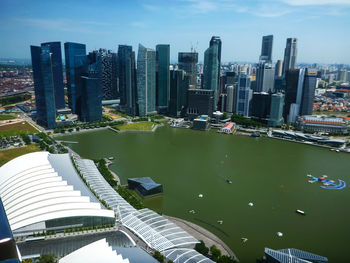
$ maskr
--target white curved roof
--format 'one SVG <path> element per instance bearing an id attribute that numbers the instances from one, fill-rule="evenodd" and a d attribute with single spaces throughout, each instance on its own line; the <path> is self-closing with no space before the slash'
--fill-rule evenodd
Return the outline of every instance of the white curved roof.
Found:
<path id="1" fill-rule="evenodd" d="M 181 263 L 201 263 L 199 262 L 206 263 L 214 263 L 214 261 L 213 261 L 199 253 L 195 250 L 194 249 L 182 248 L 177 248 L 173 249 L 170 249 L 162 252 L 163 255 L 168 259 L 174 261 L 172 262 Z"/>
<path id="2" fill-rule="evenodd" d="M 87 192 L 84 186 L 72 183 L 81 180 L 76 172 L 68 154 L 62 155 L 49 154 L 48 152 L 37 152 L 20 156 L 0 167 L 0 194 L 12 231 L 37 223 L 53 219 L 78 216 L 93 216 L 114 218 L 114 212 L 103 208 L 97 201 L 90 196 L 82 195 L 81 191 Z M 58 165 L 64 167 L 59 169 Z"/>

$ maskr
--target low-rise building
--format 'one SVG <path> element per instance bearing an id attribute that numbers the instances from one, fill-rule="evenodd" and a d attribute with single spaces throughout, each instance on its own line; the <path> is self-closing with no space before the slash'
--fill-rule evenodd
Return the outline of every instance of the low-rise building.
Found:
<path id="1" fill-rule="evenodd" d="M 228 134 L 229 134 L 233 133 L 236 129 L 236 127 L 235 123 L 231 122 L 227 123 L 221 130 L 221 132 Z"/>
<path id="2" fill-rule="evenodd" d="M 342 118 L 338 118 L 322 116 L 310 115 L 305 115 L 307 116 L 302 116 L 298 118 L 297 123 L 298 128 L 304 131 L 309 132 L 320 132 L 338 134 L 347 134 L 348 132 L 348 121 Z"/>
<path id="3" fill-rule="evenodd" d="M 208 130 L 210 129 L 210 125 L 209 118 L 207 115 L 203 115 L 193 120 L 193 129 L 198 130 Z"/>

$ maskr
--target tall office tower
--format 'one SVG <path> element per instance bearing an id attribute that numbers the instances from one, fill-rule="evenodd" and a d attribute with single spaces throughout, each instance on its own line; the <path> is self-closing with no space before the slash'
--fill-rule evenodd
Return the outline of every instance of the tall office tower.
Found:
<path id="1" fill-rule="evenodd" d="M 263 62 L 271 64 L 272 62 L 272 57 L 273 39 L 273 35 L 269 35 L 267 36 L 263 36 L 262 41 L 262 45 L 260 59 L 259 57 L 260 62 Z"/>
<path id="2" fill-rule="evenodd" d="M 316 87 L 317 75 L 317 71 L 313 69 L 308 69 L 302 68 L 300 69 L 287 71 L 286 78 L 286 93 L 284 115 L 285 120 L 291 123 L 294 123 L 299 115 L 308 115 L 312 114 L 314 96 L 314 92 Z"/>
<path id="3" fill-rule="evenodd" d="M 297 38 L 288 38 L 287 41 L 285 50 L 284 55 L 283 74 L 284 76 L 288 70 L 297 68 L 296 67 L 297 49 Z"/>
<path id="4" fill-rule="evenodd" d="M 191 88 L 195 88 L 196 87 L 197 73 L 198 53 L 194 52 L 179 52 L 178 55 L 178 68 L 183 70 L 188 74 L 190 75 L 190 82 Z"/>
<path id="5" fill-rule="evenodd" d="M 271 95 L 271 99 L 270 116 L 268 123 L 269 126 L 277 127 L 282 125 L 283 123 L 283 117 L 284 101 L 285 97 L 283 93 L 277 93 Z"/>
<path id="6" fill-rule="evenodd" d="M 102 99 L 105 100 L 112 100 L 117 99 L 118 95 L 118 94 L 117 84 L 112 82 L 116 81 L 116 77 L 112 76 L 117 75 L 116 68 L 117 67 L 113 67 L 113 63 L 115 65 L 113 61 L 113 56 L 115 59 L 115 56 L 112 51 L 104 49 L 99 49 L 98 51 L 94 51 L 101 61 L 101 66 L 102 66 L 101 70 L 102 86 L 102 94 L 103 92 Z"/>
<path id="7" fill-rule="evenodd" d="M 218 45 L 213 45 L 207 49 L 204 54 L 204 71 L 203 69 L 204 78 L 203 89 L 213 90 L 214 92 L 214 100 L 213 111 L 217 110 L 216 109 L 217 102 L 218 86 L 218 63 L 219 65 L 218 56 Z"/>
<path id="8" fill-rule="evenodd" d="M 222 86 L 221 91 L 222 93 L 226 93 L 226 87 L 229 85 L 234 85 L 237 80 L 236 79 L 236 75 L 238 75 L 234 72 L 228 71 L 222 76 L 221 75 L 222 80 L 220 84 Z"/>
<path id="9" fill-rule="evenodd" d="M 116 94 L 116 98 L 120 98 L 119 86 L 118 71 L 118 54 L 113 52 L 112 53 L 112 89 Z"/>
<path id="10" fill-rule="evenodd" d="M 170 96 L 170 73 L 169 69 L 170 63 L 170 45 L 166 44 L 161 44 L 156 46 L 157 69 L 157 87 L 156 91 L 157 97 L 157 105 L 159 110 L 162 111 L 166 110 L 168 107 L 169 100 Z"/>
<path id="11" fill-rule="evenodd" d="M 348 74 L 347 70 L 343 69 L 342 70 L 338 70 L 338 81 L 340 81 L 342 83 L 347 82 L 347 74 Z"/>
<path id="12" fill-rule="evenodd" d="M 260 121 L 263 123 L 267 124 L 270 113 L 271 100 L 271 96 L 269 93 L 263 92 L 254 92 L 252 97 L 251 104 L 251 117 Z"/>
<path id="13" fill-rule="evenodd" d="M 50 129 L 55 128 L 56 122 L 55 92 L 53 78 L 53 67 L 52 54 L 48 46 L 37 47 L 39 46 L 31 46 L 31 55 L 33 72 L 34 86 L 36 105 L 36 120 L 39 125 L 45 126 Z"/>
<path id="14" fill-rule="evenodd" d="M 235 87 L 232 85 L 227 85 L 226 88 L 227 95 L 226 102 L 226 112 L 231 113 L 233 113 L 235 109 Z"/>
<path id="15" fill-rule="evenodd" d="M 218 60 L 218 71 L 217 69 L 218 75 L 217 81 L 218 83 L 218 89 L 220 88 L 220 80 L 221 62 L 221 58 L 222 42 L 219 36 L 212 36 L 212 37 L 209 44 L 210 47 L 214 46 L 214 45 L 218 47 L 218 52 L 217 56 Z M 218 90 L 218 95 L 219 94 L 221 93 L 221 90 Z"/>
<path id="16" fill-rule="evenodd" d="M 48 43 L 43 43 L 42 42 L 41 47 L 45 47 L 43 46 L 49 47 L 49 50 L 51 54 L 52 70 L 54 93 L 56 109 L 60 109 L 65 108 L 64 90 L 63 77 L 62 52 L 61 54 L 61 42 L 46 42 Z"/>
<path id="17" fill-rule="evenodd" d="M 190 119 L 194 119 L 196 117 L 200 115 L 207 115 L 210 117 L 212 116 L 213 112 L 214 95 L 214 91 L 212 90 L 198 89 L 189 89 L 187 93 L 188 93 L 188 100 L 187 115 L 188 115 Z"/>
<path id="18" fill-rule="evenodd" d="M 136 75 L 135 54 L 132 50 L 132 46 L 123 45 L 119 45 L 118 50 L 118 71 L 119 81 L 120 101 L 120 105 L 124 107 L 126 112 L 129 114 L 136 115 L 138 114 L 137 101 L 137 94 Z"/>
<path id="19" fill-rule="evenodd" d="M 227 94 L 225 93 L 221 93 L 219 96 L 219 100 L 217 109 L 222 112 L 225 112 L 226 110 L 227 98 Z"/>
<path id="20" fill-rule="evenodd" d="M 98 121 L 102 119 L 102 95 L 102 65 L 101 56 L 96 52 L 90 52 L 87 56 L 85 55 L 75 56 L 75 81 L 77 93 L 76 94 L 77 98 L 76 105 L 76 111 L 79 117 L 79 120 L 86 122 L 91 122 Z"/>
<path id="21" fill-rule="evenodd" d="M 143 45 L 139 44 L 138 54 L 137 61 L 137 89 L 138 99 L 139 115 L 144 116 L 150 114 L 156 113 L 156 53 L 153 49 L 145 48 Z"/>
<path id="22" fill-rule="evenodd" d="M 274 90 L 274 70 L 271 66 L 271 64 L 265 63 L 261 63 L 257 66 L 256 83 L 256 87 L 254 91 L 259 92 L 273 92 Z"/>
<path id="23" fill-rule="evenodd" d="M 302 96 L 299 115 L 301 116 L 306 115 L 311 115 L 313 111 L 313 105 L 315 93 L 315 91 L 317 84 L 317 70 L 315 69 L 306 68 L 304 77 L 303 86 Z"/>
<path id="24" fill-rule="evenodd" d="M 282 72 L 283 68 L 283 60 L 278 60 L 275 66 L 275 77 L 282 77 L 283 71 Z"/>
<path id="25" fill-rule="evenodd" d="M 189 75 L 185 75 L 187 74 L 182 70 L 173 70 L 171 71 L 170 72 L 170 90 L 169 111 L 170 115 L 176 117 L 184 116 L 187 104 L 187 90 L 189 89 L 190 79 Z"/>
<path id="26" fill-rule="evenodd" d="M 77 98 L 76 94 L 75 73 L 75 56 L 79 56 L 84 55 L 86 56 L 86 46 L 83 44 L 69 42 L 65 42 L 67 43 L 64 43 L 65 55 L 66 76 L 67 80 L 67 84 L 68 102 L 69 107 L 72 111 L 72 113 L 76 114 L 76 102 Z"/>
<path id="27" fill-rule="evenodd" d="M 241 73 L 239 76 L 237 89 L 236 104 L 236 113 L 241 115 L 247 117 L 249 116 L 249 112 L 250 104 L 252 97 L 252 91 L 250 88 L 250 77 L 245 74 Z"/>

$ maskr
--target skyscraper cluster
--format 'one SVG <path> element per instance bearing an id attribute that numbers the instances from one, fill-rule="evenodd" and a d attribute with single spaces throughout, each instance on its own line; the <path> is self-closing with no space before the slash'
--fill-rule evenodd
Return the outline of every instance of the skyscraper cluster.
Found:
<path id="1" fill-rule="evenodd" d="M 257 65 L 240 66 L 233 71 L 222 72 L 221 59 L 222 42 L 219 36 L 213 36 L 204 54 L 204 62 L 202 73 L 198 68 L 198 53 L 194 51 L 178 53 L 178 65 L 170 65 L 170 44 L 159 44 L 153 49 L 139 45 L 137 56 L 130 45 L 119 45 L 117 53 L 104 49 L 95 50 L 87 54 L 85 44 L 64 42 L 68 106 L 82 121 L 89 122 L 102 120 L 102 100 L 119 101 L 118 109 L 132 115 L 146 116 L 157 112 L 175 117 L 186 117 L 193 118 L 203 114 L 211 116 L 217 110 L 233 114 L 239 114 L 273 126 L 280 126 L 283 122 L 295 122 L 299 115 L 311 114 L 317 73 L 314 69 L 296 68 L 297 38 L 288 38 L 284 54 L 284 60 L 278 60 L 275 65 L 272 58 L 273 46 L 273 34 L 262 38 L 261 54 Z M 64 92 L 62 57 L 60 42 L 43 43 L 40 47 L 31 46 L 32 61 L 37 109 L 37 122 L 49 128 L 56 127 L 56 111 L 66 107 Z"/>

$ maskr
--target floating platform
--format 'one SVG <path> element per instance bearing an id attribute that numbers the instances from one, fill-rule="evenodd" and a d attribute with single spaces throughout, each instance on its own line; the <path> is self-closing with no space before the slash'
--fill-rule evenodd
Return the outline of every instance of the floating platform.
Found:
<path id="1" fill-rule="evenodd" d="M 311 183 L 319 182 L 323 184 L 323 185 L 320 186 L 321 188 L 329 190 L 340 190 L 345 188 L 346 186 L 346 182 L 342 180 L 338 179 L 338 180 L 337 184 L 334 180 L 330 180 L 326 179 L 327 177 L 327 175 L 323 175 L 322 177 L 318 178 L 308 174 L 307 176 L 311 178 L 312 180 L 307 181 Z"/>

